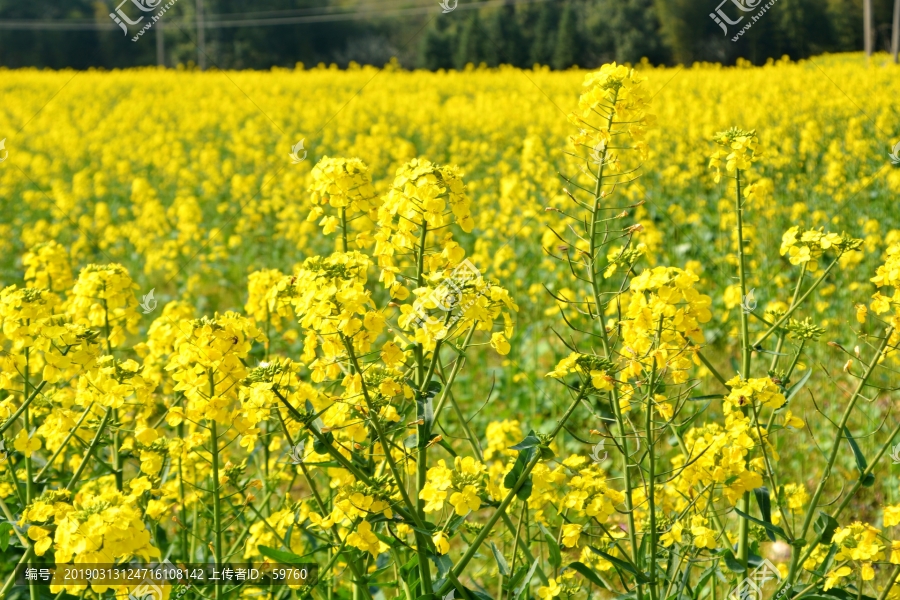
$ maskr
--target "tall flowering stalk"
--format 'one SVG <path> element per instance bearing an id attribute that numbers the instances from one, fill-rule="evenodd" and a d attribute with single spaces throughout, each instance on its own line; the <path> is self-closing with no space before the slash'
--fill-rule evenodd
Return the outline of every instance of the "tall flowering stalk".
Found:
<path id="1" fill-rule="evenodd" d="M 566 324 L 577 334 L 562 340 L 570 352 L 549 375 L 593 401 L 597 425 L 591 433 L 602 438 L 593 450 L 594 461 L 604 465 L 600 447 L 614 451 L 622 485 L 619 501 L 620 520 L 587 512 L 593 521 L 577 525 L 563 512 L 559 540 L 578 546 L 580 536 L 591 535 L 590 548 L 622 577 L 619 592 L 652 599 L 667 598 L 678 585 L 710 585 L 710 573 L 748 574 L 759 563 L 763 540 L 781 538 L 794 548 L 783 588 L 790 590 L 801 562 L 807 565 L 822 551 L 805 541 L 832 469 L 853 408 L 878 364 L 891 349 L 892 328 L 884 335 L 840 419 L 823 478 L 811 496 L 780 481 L 774 436 L 789 435 L 805 422 L 787 409 L 811 374 L 797 375 L 802 355 L 825 331 L 799 313 L 843 258 L 861 247 L 862 241 L 841 234 L 795 227 L 784 234 L 780 254 L 801 270 L 790 303 L 758 312 L 749 269 L 746 207 L 766 200 L 772 190 L 768 181 L 751 172 L 751 165 L 761 158 L 756 132 L 730 128 L 713 138 L 720 147 L 709 160 L 717 184 L 724 175 L 735 181 L 733 207 L 735 284 L 727 292 L 738 297 L 736 374 L 722 377 L 720 360 L 712 360 L 702 326 L 712 320 L 712 299 L 694 288 L 701 281 L 695 271 L 673 267 L 640 268 L 646 247 L 639 242 L 642 224 L 619 225 L 634 208 L 640 216 L 643 202 L 615 203 L 615 197 L 640 198 L 640 188 L 632 186 L 640 171 L 640 160 L 649 154 L 644 131 L 653 122 L 640 76 L 628 68 L 610 64 L 586 77 L 587 92 L 579 99 L 579 112 L 569 119 L 581 129 L 572 139 L 578 174 L 564 177 L 575 212 L 556 206 L 550 207 L 572 221 L 566 232 L 553 230 L 558 242 L 545 250 L 564 263 L 586 290 L 552 290 Z M 725 424 L 695 422 L 713 402 L 720 402 Z M 725 394 L 697 395 L 703 368 Z M 830 536 L 829 525 L 850 501 L 850 495 L 816 527 Z M 849 490 L 851 496 L 869 481 L 872 466 L 862 462 L 859 482 Z M 568 589 L 556 579 L 540 589 L 549 598 Z M 773 354 L 768 370 L 754 369 L 753 355 Z M 823 589 L 836 585 L 848 573 L 838 568 Z M 575 509 L 585 506 L 583 498 L 572 496 L 562 506 Z M 886 313 L 891 303 L 878 294 L 873 306 Z M 692 571 L 701 560 L 713 566 L 703 575 Z M 889 265 L 873 281 L 888 282 Z M 788 340 L 796 341 L 792 353 L 783 352 Z M 863 579 L 872 579 L 875 572 L 863 571 Z M 577 570 L 591 569 L 589 562 L 582 562 Z M 802 514 L 802 526 L 795 523 L 796 514 Z M 663 455 L 669 455 L 670 463 L 663 467 Z M 744 585 L 732 575 L 731 585 Z M 778 359 L 790 355 L 786 367 Z"/>

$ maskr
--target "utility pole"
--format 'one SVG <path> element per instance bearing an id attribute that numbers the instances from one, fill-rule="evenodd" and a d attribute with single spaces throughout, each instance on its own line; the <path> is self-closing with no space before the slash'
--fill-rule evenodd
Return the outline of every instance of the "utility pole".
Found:
<path id="1" fill-rule="evenodd" d="M 206 66 L 206 55 L 205 32 L 203 9 L 203 0 L 196 0 L 196 15 L 198 62 L 198 66 L 201 70 L 205 70 Z"/>
<path id="2" fill-rule="evenodd" d="M 895 64 L 898 64 L 898 53 L 900 53 L 900 0 L 895 0 L 894 4 L 893 13 L 892 36 L 892 48 L 893 60 Z"/>
<path id="3" fill-rule="evenodd" d="M 873 15 L 872 4 L 872 0 L 864 0 L 864 47 L 867 60 L 871 57 L 873 49 L 872 28 L 872 21 Z"/>
<path id="4" fill-rule="evenodd" d="M 160 19 L 155 25 L 157 29 L 156 42 L 157 65 L 160 67 L 165 67 L 165 53 L 164 30 L 164 19 Z"/>

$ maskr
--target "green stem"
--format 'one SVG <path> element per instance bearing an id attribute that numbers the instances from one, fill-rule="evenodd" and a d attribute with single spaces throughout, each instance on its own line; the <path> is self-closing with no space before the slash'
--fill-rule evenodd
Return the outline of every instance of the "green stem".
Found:
<path id="1" fill-rule="evenodd" d="M 308 483 L 318 509 L 323 516 L 328 514 L 325 503 L 319 492 L 317 487 L 305 463 L 300 462 L 299 465 Z M 329 572 L 333 565 L 337 560 L 346 544 L 346 538 L 342 541 L 335 528 L 331 528 L 329 531 L 334 542 L 338 547 L 324 568 L 320 572 L 319 578 L 324 580 L 324 576 Z M 357 588 L 363 588 L 367 596 L 371 597 L 365 582 L 355 568 L 356 564 L 352 561 L 348 561 L 348 564 L 354 572 Z M 283 431 L 288 440 L 291 447 L 295 445 L 287 427 L 279 412 L 279 417 Z"/>
<path id="2" fill-rule="evenodd" d="M 653 357 L 653 362 L 647 396 L 646 407 L 645 433 L 648 450 L 648 467 L 647 496 L 649 508 L 649 526 L 650 546 L 648 559 L 650 571 L 649 575 L 650 579 L 649 587 L 651 600 L 657 600 L 659 591 L 656 579 L 657 534 L 656 527 L 655 480 L 655 465 L 653 423 L 652 415 L 653 411 L 653 395 L 657 374 L 656 361 Z M 662 318 L 660 318 L 657 334 L 657 346 L 661 341 Z"/>
<path id="3" fill-rule="evenodd" d="M 0 497 L 0 509 L 12 527 L 13 531 L 22 544 L 25 548 L 29 547 L 30 543 L 27 538 L 23 535 L 15 525 L 16 520 L 9 509 L 4 500 Z"/>
<path id="4" fill-rule="evenodd" d="M 107 408 L 105 413 L 98 427 L 97 431 L 88 448 L 81 462 L 66 487 L 66 489 L 71 491 L 80 478 L 97 447 L 101 437 L 111 417 L 111 409 Z"/>
<path id="5" fill-rule="evenodd" d="M 809 504 L 803 524 L 797 535 L 797 539 L 805 539 L 823 491 L 839 452 L 844 429 L 852 411 L 864 388 L 869 378 L 877 365 L 887 346 L 893 331 L 893 327 L 888 327 L 877 351 L 868 365 L 846 407 L 840 421 L 837 426 L 838 431 L 828 459 L 826 467 Z M 796 578 L 800 555 L 798 548 L 793 551 L 788 575 L 781 587 L 789 589 Z M 812 552 L 812 544 L 808 553 Z M 874 461 L 870 467 L 874 466 Z"/>
<path id="6" fill-rule="evenodd" d="M 363 397 L 371 417 L 371 422 L 384 451 L 386 460 L 405 504 L 409 507 L 411 515 L 416 523 L 415 535 L 417 540 L 416 547 L 419 558 L 419 567 L 423 588 L 426 594 L 431 594 L 433 590 L 427 553 L 428 543 L 424 535 L 419 531 L 425 529 L 423 514 L 424 502 L 419 497 L 416 504 L 413 503 L 404 484 L 404 480 L 392 454 L 390 440 L 384 431 L 377 410 L 372 401 L 352 344 L 352 340 L 344 337 L 344 345 L 353 366 L 360 375 Z M 424 462 L 424 454 L 421 450 L 417 458 L 417 463 Z M 423 440 L 419 439 L 420 446 Z"/>
<path id="7" fill-rule="evenodd" d="M 190 563 L 194 558 L 191 552 L 191 547 L 188 543 L 188 526 L 184 472 L 183 450 L 179 453 L 178 462 L 179 494 L 181 506 L 180 509 L 182 522 L 179 528 L 179 534 L 181 541 L 182 552 L 187 552 L 187 559 Z M 184 422 L 178 424 L 178 435 L 180 439 L 184 439 Z M 184 401 L 182 396 L 182 406 Z"/>
<path id="8" fill-rule="evenodd" d="M 394 560 L 396 577 L 405 594 L 407 600 L 414 600 L 414 597 L 405 579 L 400 576 L 398 564 L 403 566 L 404 562 L 398 550 L 394 547 L 390 548 L 390 552 Z"/>
<path id="9" fill-rule="evenodd" d="M 837 519 L 850 502 L 857 492 L 862 486 L 867 477 L 872 473 L 881 459 L 892 445 L 892 441 L 900 431 L 900 424 L 899 422 L 887 438 L 887 441 L 880 448 L 864 472 L 861 473 L 841 502 L 831 514 L 832 518 Z M 821 534 L 817 534 L 807 548 L 806 552 L 800 558 L 798 562 L 802 563 L 809 557 L 821 541 Z"/>
<path id="10" fill-rule="evenodd" d="M 710 372 L 714 377 L 720 383 L 725 386 L 727 381 L 710 362 L 706 358 L 698 348 L 695 353 L 699 359 Z"/>
<path id="11" fill-rule="evenodd" d="M 8 591 L 14 584 L 16 572 L 19 567 L 30 560 L 33 554 L 33 547 L 29 545 L 21 558 L 0 590 L 0 597 L 5 598 Z"/>
<path id="12" fill-rule="evenodd" d="M 606 159 L 608 150 L 604 149 L 600 158 L 595 188 L 593 193 L 594 199 L 589 230 L 589 251 L 588 255 L 591 287 L 597 316 L 600 322 L 600 337 L 605 358 L 609 360 L 613 359 L 606 327 L 606 320 L 601 300 L 600 283 L 595 263 L 598 251 L 597 236 L 597 226 L 600 209 L 600 202 L 603 197 L 602 188 Z M 618 442 L 622 449 L 623 473 L 625 488 L 625 510 L 627 517 L 633 563 L 637 563 L 639 550 L 634 519 L 631 469 L 626 431 L 619 401 L 618 389 L 615 385 L 610 392 L 610 400 L 617 424 Z M 614 111 L 610 110 L 607 122 L 607 133 L 612 132 Z M 618 94 L 616 90 L 611 103 L 612 107 L 616 105 Z M 638 598 L 642 597 L 642 586 L 638 585 Z"/>
<path id="13" fill-rule="evenodd" d="M 474 322 L 464 341 L 460 353 L 453 365 L 449 377 L 445 379 L 445 384 L 441 396 L 434 409 L 433 427 L 437 427 L 440 415 L 446 401 L 450 395 L 450 391 L 458 373 L 464 361 L 464 353 L 468 348 L 474 333 L 476 324 Z M 440 370 L 443 374 L 443 369 Z"/>
<path id="14" fill-rule="evenodd" d="M 420 496 L 426 482 L 427 472 L 427 446 L 430 434 L 429 425 L 423 422 L 417 428 L 418 451 L 416 457 L 416 493 L 415 511 L 419 521 L 425 522 L 425 501 Z M 424 536 L 416 532 L 419 569 L 424 593 L 430 595 L 433 591 L 429 564 L 424 551 Z M 417 256 L 416 275 L 418 287 L 424 287 L 425 283 L 424 264 L 428 226 L 423 214 Z M 424 350 L 421 344 L 416 344 L 414 353 L 416 364 L 416 384 L 421 393 L 426 383 Z M 389 464 L 399 487 L 403 488 L 402 481 L 394 470 L 393 461 L 387 439 L 379 433 L 386 454 L 391 460 Z M 438 357 L 439 343 L 433 352 L 432 369 Z M 378 416 L 376 412 L 373 416 L 373 423 L 378 423 Z M 366 400 L 368 404 L 368 396 L 366 391 Z"/>
<path id="15" fill-rule="evenodd" d="M 448 592 L 452 584 L 449 580 L 449 576 L 458 577 L 478 551 L 481 545 L 490 534 L 495 524 L 507 510 L 518 491 L 525 482 L 541 459 L 541 450 L 536 449 L 532 458 L 526 465 L 522 473 L 512 488 L 503 499 L 498 507 L 485 524 L 477 536 L 470 545 L 463 557 L 457 563 L 448 576 L 448 580 L 441 587 L 437 594 L 442 597 Z M 564 414 L 549 435 L 548 440 L 555 438 L 575 409 L 581 403 L 588 385 L 583 385 L 577 397 Z"/>
<path id="16" fill-rule="evenodd" d="M 211 448 L 212 478 L 213 509 L 214 545 L 213 550 L 216 570 L 218 571 L 222 563 L 222 517 L 219 490 L 219 454 L 217 424 L 214 418 L 210 422 Z M 215 383 L 213 370 L 208 368 L 209 387 L 210 385 L 209 398 L 215 398 Z M 221 581 L 216 581 L 215 586 L 215 600 L 223 600 L 223 587 Z"/>
<path id="17" fill-rule="evenodd" d="M 349 244 L 348 246 L 347 224 L 346 211 L 346 207 L 339 207 L 339 213 L 341 226 L 342 236 L 342 250 L 344 253 L 348 252 Z"/>
<path id="18" fill-rule="evenodd" d="M 741 377 L 746 380 L 750 378 L 751 356 L 748 316 L 742 306 L 747 294 L 743 230 L 743 202 L 741 186 L 741 170 L 736 168 L 735 173 L 736 190 L 735 199 L 735 209 L 737 224 L 737 247 L 740 293 L 742 304 L 740 312 L 739 310 L 741 335 L 740 341 L 741 347 Z M 741 518 L 739 522 L 738 561 L 746 568 L 748 564 L 749 552 L 749 520 Z M 750 492 L 745 492 L 739 502 L 744 513 L 749 515 L 750 505 Z M 747 412 L 745 406 L 742 411 L 746 416 Z"/>
<path id="19" fill-rule="evenodd" d="M 894 583 L 900 575 L 900 565 L 895 565 L 883 590 L 878 596 L 877 600 L 886 600 L 887 597 Z"/>
<path id="20" fill-rule="evenodd" d="M 31 457 L 31 452 L 26 452 L 24 459 L 26 474 L 26 502 L 31 503 L 34 494 L 33 473 L 32 474 L 33 467 Z M 29 393 L 30 383 L 30 349 L 25 347 L 24 387 L 24 391 L 23 398 L 27 398 Z M 26 436 L 30 435 L 30 417 L 29 410 L 26 408 L 23 415 L 24 429 Z M 28 582 L 33 596 L 34 594 L 34 587 L 33 582 Z"/>
<path id="21" fill-rule="evenodd" d="M 308 424 L 307 429 L 326 449 L 329 455 L 333 458 L 358 479 L 370 486 L 375 486 L 374 482 L 368 475 L 364 473 L 333 446 L 317 428 Z M 304 423 L 304 415 L 302 414 L 288 402 L 285 396 L 277 389 L 273 387 L 272 391 L 298 421 Z"/>
<path id="22" fill-rule="evenodd" d="M 770 367 L 771 372 L 775 370 L 779 361 L 781 349 L 782 349 L 785 338 L 785 331 L 780 331 L 778 337 L 778 339 Z M 802 263 L 801 269 L 789 309 L 790 310 L 796 306 L 802 285 L 803 279 L 805 275 L 807 263 Z M 799 351 L 797 355 L 799 358 Z"/>
<path id="23" fill-rule="evenodd" d="M 15 579 L 16 572 L 22 563 L 32 564 L 30 560 L 33 554 L 33 546 L 29 540 L 22 534 L 16 526 L 14 517 L 5 502 L 0 497 L 0 508 L 26 552 L 13 570 L 0 592 L 0 597 L 5 598 L 7 590 L 11 586 Z M 32 598 L 37 599 L 37 589 L 33 582 L 29 581 L 29 590 Z"/>
<path id="24" fill-rule="evenodd" d="M 40 393 L 46 382 L 42 381 L 41 383 L 34 387 L 34 389 L 30 396 L 24 395 L 28 397 L 23 403 L 0 427 L 0 435 L 2 435 L 11 425 L 15 423 L 19 416 L 23 414 L 31 403 Z"/>
<path id="25" fill-rule="evenodd" d="M 59 455 L 68 445 L 68 444 L 81 426 L 83 422 L 90 412 L 94 402 L 92 401 L 84 411 L 76 424 L 67 435 L 66 437 L 41 470 L 37 474 L 35 477 L 35 481 L 40 481 L 46 470 L 51 467 L 52 464 Z"/>
<path id="26" fill-rule="evenodd" d="M 111 417 L 112 439 L 111 449 L 112 455 L 112 464 L 116 485 L 118 491 L 123 491 L 123 475 L 120 462 L 119 449 L 119 444 L 118 417 L 117 410 L 113 408 Z M 111 331 L 107 301 L 104 297 L 103 301 L 104 315 L 104 328 L 108 355 L 113 356 L 111 344 Z M 106 288 L 104 282 L 104 294 Z"/>
<path id="27" fill-rule="evenodd" d="M 783 324 L 817 287 L 823 281 L 838 262 L 840 255 L 832 261 L 819 278 L 816 279 L 811 286 L 800 298 L 793 307 L 792 307 L 769 328 L 751 347 L 757 347 Z"/>
<path id="28" fill-rule="evenodd" d="M 519 543 L 522 524 L 527 513 L 527 500 L 522 502 L 522 509 L 519 517 L 518 524 L 515 529 L 513 550 L 510 565 L 509 572 L 511 576 L 515 574 L 515 567 Z M 512 587 L 510 585 L 509 595 L 511 599 Z M 502 593 L 497 596 L 502 600 Z"/>
<path id="29" fill-rule="evenodd" d="M 754 423 L 759 440 L 759 444 L 764 460 L 766 475 L 772 490 L 777 490 L 778 486 L 775 478 L 775 474 L 768 456 L 766 448 L 766 440 L 769 434 L 769 430 L 767 427 L 765 438 L 760 425 L 759 418 L 759 414 L 755 405 L 751 403 L 754 413 Z M 777 503 L 779 511 L 782 517 L 783 527 L 787 535 L 789 543 L 793 541 L 793 534 L 788 517 L 781 503 Z"/>

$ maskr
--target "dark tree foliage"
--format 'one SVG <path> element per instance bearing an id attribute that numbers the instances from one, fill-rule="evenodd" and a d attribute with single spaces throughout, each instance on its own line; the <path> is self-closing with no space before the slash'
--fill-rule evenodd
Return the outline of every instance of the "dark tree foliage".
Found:
<path id="1" fill-rule="evenodd" d="M 267 69 L 274 66 L 293 67 L 298 61 L 310 66 L 322 63 L 346 66 L 351 62 L 382 65 L 395 56 L 404 67 L 432 69 L 465 68 L 466 64 L 496 66 L 504 63 L 526 68 L 538 63 L 562 70 L 572 66 L 593 67 L 610 60 L 634 64 L 645 58 L 654 64 L 689 64 L 696 61 L 714 61 L 729 64 L 742 57 L 758 64 L 787 55 L 795 60 L 823 52 L 858 50 L 862 45 L 862 0 L 778 0 L 737 42 L 731 39 L 754 13 L 740 11 L 736 4 L 753 0 L 727 0 L 720 8 L 733 19 L 745 17 L 739 25 L 729 25 L 726 32 L 709 16 L 720 7 L 720 0 L 508 0 L 504 6 L 472 6 L 473 0 L 459 0 L 456 10 L 446 13 L 422 0 L 268 0 L 203 0 L 204 12 L 216 20 L 295 19 L 291 24 L 207 27 L 206 62 L 209 67 Z M 135 42 L 130 39 L 140 26 L 130 27 L 128 36 L 115 29 L 109 16 L 122 0 L 0 0 L 0 65 L 8 67 L 111 68 L 157 64 L 157 36 L 162 28 L 166 66 L 193 65 L 197 59 L 196 0 L 179 0 L 163 17 L 162 25 Z M 889 47 L 892 0 L 874 0 L 876 50 Z M 81 30 L 9 28 L 2 21 L 67 21 Z M 131 0 L 127 0 L 122 9 L 136 14 Z M 107 29 L 90 28 L 99 23 Z"/>

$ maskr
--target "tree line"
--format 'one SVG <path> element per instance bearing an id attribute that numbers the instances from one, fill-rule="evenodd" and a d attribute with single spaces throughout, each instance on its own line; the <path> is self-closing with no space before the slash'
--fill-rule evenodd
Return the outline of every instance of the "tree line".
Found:
<path id="1" fill-rule="evenodd" d="M 758 64 L 785 56 L 798 59 L 821 53 L 860 50 L 865 46 L 863 19 L 865 3 L 871 3 L 870 43 L 875 51 L 890 49 L 894 0 L 777 0 L 737 42 L 731 40 L 764 0 L 635 0 L 509 0 L 502 6 L 469 6 L 462 0 L 451 13 L 442 14 L 437 0 L 374 0 L 359 0 L 356 5 L 336 0 L 255 0 L 252 14 L 241 0 L 178 0 L 156 29 L 135 43 L 111 26 L 110 16 L 119 0 L 0 0 L 0 65 L 10 67 L 117 68 L 161 63 L 171 67 L 201 63 L 221 68 L 248 68 L 293 67 L 300 61 L 308 66 L 324 63 L 345 67 L 351 63 L 382 65 L 395 56 L 405 68 L 460 69 L 469 64 L 531 66 L 538 64 L 557 69 L 595 66 L 609 60 L 635 63 L 646 57 L 652 64 L 690 64 L 697 61 L 732 63 L 741 57 Z M 203 51 L 198 53 L 197 14 L 205 15 Z M 76 23 L 84 29 L 60 30 L 58 23 Z M 736 26 L 715 17 L 722 13 L 732 22 L 744 17 Z M 246 20 L 264 24 L 238 26 Z M 227 26 L 216 25 L 227 18 L 233 22 Z M 91 30 L 91 22 L 105 28 Z"/>

